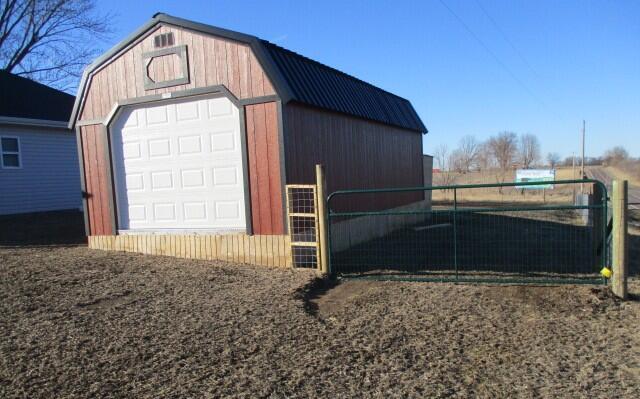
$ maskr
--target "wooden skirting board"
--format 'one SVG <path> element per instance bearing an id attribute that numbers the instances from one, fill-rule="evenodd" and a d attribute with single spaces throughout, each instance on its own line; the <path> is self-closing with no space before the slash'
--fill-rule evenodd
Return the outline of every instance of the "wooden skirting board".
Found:
<path id="1" fill-rule="evenodd" d="M 183 258 L 209 260 L 217 260 L 277 267 L 291 267 L 292 263 L 291 256 L 290 239 L 288 235 L 255 235 L 237 234 L 215 235 L 169 235 L 142 234 L 138 235 L 111 235 L 89 236 L 88 241 L 89 248 L 103 250 L 133 252 L 145 254 L 171 256 Z"/>

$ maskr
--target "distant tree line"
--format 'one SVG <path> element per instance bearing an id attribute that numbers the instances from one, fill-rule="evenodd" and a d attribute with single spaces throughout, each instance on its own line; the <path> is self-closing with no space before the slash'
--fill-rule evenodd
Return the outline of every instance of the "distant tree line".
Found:
<path id="1" fill-rule="evenodd" d="M 495 172 L 497 182 L 504 182 L 510 171 L 519 168 L 549 167 L 554 168 L 561 166 L 572 166 L 575 160 L 576 165 L 580 165 L 580 158 L 571 156 L 564 159 L 556 152 L 550 152 L 543 159 L 540 142 L 536 135 L 529 133 L 519 135 L 510 131 L 503 131 L 489 138 L 485 141 L 479 141 L 472 135 L 463 136 L 457 147 L 450 150 L 446 144 L 439 145 L 434 152 L 435 167 L 440 171 L 440 184 L 448 185 L 454 182 L 456 174 L 462 174 L 474 171 L 490 171 Z M 615 165 L 624 163 L 631 159 L 627 151 L 620 145 L 607 150 L 601 157 L 585 157 L 586 166 L 601 165 Z"/>
<path id="2" fill-rule="evenodd" d="M 516 167 L 529 168 L 540 164 L 541 158 L 540 144 L 537 136 L 528 133 L 518 136 L 515 132 L 503 131 L 483 142 L 478 141 L 473 135 L 464 136 L 460 141 L 458 147 L 450 151 L 448 147 L 444 144 L 437 147 L 434 154 L 437 167 L 443 171 L 453 171 L 459 173 L 465 173 L 473 171 L 495 169 L 507 170 Z"/>
<path id="3" fill-rule="evenodd" d="M 458 147 L 450 150 L 446 144 L 439 145 L 435 150 L 434 154 L 435 166 L 441 171 L 449 171 L 459 173 L 466 173 L 474 171 L 493 170 L 510 170 L 518 168 L 549 167 L 554 168 L 560 166 L 572 166 L 575 158 L 571 156 L 562 159 L 557 152 L 550 152 L 543 158 L 541 152 L 540 142 L 536 135 L 530 133 L 519 135 L 509 131 L 503 131 L 483 142 L 479 141 L 472 135 L 464 136 L 460 141 Z M 607 150 L 601 157 L 585 157 L 585 165 L 615 165 L 631 159 L 625 148 L 617 146 Z M 575 157 L 576 164 L 580 164 L 580 159 Z"/>

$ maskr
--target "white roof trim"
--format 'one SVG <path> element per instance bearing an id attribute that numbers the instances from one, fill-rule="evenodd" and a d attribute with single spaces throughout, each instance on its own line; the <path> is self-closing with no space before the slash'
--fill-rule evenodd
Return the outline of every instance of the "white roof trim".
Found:
<path id="1" fill-rule="evenodd" d="M 68 130 L 68 122 L 64 121 L 57 121 L 40 119 L 24 118 L 14 117 L 0 116 L 0 124 L 16 125 L 23 126 L 45 127 L 59 129 Z"/>

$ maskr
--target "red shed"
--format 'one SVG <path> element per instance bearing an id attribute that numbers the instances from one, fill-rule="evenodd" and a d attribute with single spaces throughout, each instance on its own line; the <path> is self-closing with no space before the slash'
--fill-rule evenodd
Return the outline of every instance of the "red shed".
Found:
<path id="1" fill-rule="evenodd" d="M 91 236 L 154 232 L 243 232 L 262 235 L 286 235 L 284 185 L 314 183 L 314 164 L 325 164 L 328 192 L 345 188 L 367 188 L 423 185 L 422 135 L 427 130 L 409 101 L 334 69 L 256 37 L 158 13 L 147 23 L 91 64 L 84 73 L 70 123 L 77 133 L 81 161 L 87 234 Z M 398 198 L 380 196 L 371 207 L 390 207 L 401 205 Z"/>

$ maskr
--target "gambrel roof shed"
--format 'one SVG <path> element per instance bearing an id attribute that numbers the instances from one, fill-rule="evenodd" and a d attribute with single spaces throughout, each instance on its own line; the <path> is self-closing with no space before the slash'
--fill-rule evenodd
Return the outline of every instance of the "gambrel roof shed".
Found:
<path id="1" fill-rule="evenodd" d="M 285 184 L 313 182 L 314 163 L 323 163 L 328 170 L 328 189 L 422 184 L 422 136 L 427 130 L 409 101 L 356 78 L 256 37 L 159 13 L 139 29 L 91 64 L 84 73 L 70 122 L 77 131 L 82 157 L 88 234 L 116 234 L 122 231 L 169 229 L 196 230 L 236 230 L 262 234 L 282 234 L 286 231 L 283 188 Z M 373 164 L 385 168 L 384 172 L 369 170 Z M 392 199 L 371 206 L 394 205 Z"/>
<path id="2" fill-rule="evenodd" d="M 296 101 L 309 105 L 426 133 L 426 128 L 409 101 L 347 74 L 257 37 L 158 13 L 146 25 L 98 59 L 88 67 L 83 77 L 74 114 L 81 102 L 86 88 L 87 76 L 151 27 L 162 22 L 199 31 L 249 44 L 263 68 L 272 81 L 283 102 Z"/>

